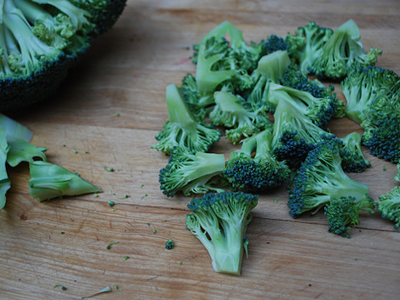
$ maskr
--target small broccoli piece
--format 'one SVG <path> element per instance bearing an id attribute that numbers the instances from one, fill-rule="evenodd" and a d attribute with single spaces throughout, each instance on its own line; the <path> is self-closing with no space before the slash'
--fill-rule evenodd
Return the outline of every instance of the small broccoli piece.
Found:
<path id="1" fill-rule="evenodd" d="M 43 153 L 48 149 L 43 147 L 37 147 L 21 139 L 10 136 L 7 137 L 7 142 L 9 146 L 9 150 L 7 156 L 7 163 L 12 167 L 16 167 L 19 163 L 23 162 L 33 162 L 35 158 L 39 158 L 46 162 L 46 155 Z"/>
<path id="2" fill-rule="evenodd" d="M 359 27 L 357 25 L 353 20 L 349 20 L 335 30 L 335 31 L 324 45 L 320 54 L 315 59 L 312 64 L 311 69 L 317 76 L 334 80 L 341 80 L 347 73 L 351 69 L 356 66 L 362 66 L 364 67 L 374 65 L 382 51 L 372 48 L 368 54 L 363 48 L 363 46 L 360 40 L 361 39 Z"/>
<path id="3" fill-rule="evenodd" d="M 42 201 L 58 197 L 67 196 L 72 196 L 96 192 L 100 192 L 100 189 L 81 178 L 78 174 L 69 171 L 57 165 L 42 161 L 35 161 L 30 163 L 29 163 L 31 179 L 29 181 L 29 191 L 31 198 L 40 201 Z"/>
<path id="4" fill-rule="evenodd" d="M 273 147 L 273 151 L 280 161 L 285 159 L 290 168 L 297 168 L 307 156 L 309 151 L 313 149 L 320 142 L 326 139 L 330 139 L 336 137 L 332 134 L 328 133 L 316 125 L 290 101 L 285 98 L 281 98 L 276 108 L 274 115 L 273 139 L 272 143 Z"/>
<path id="5" fill-rule="evenodd" d="M 369 188 L 365 185 L 355 181 L 348 176 L 341 167 L 342 159 L 340 155 L 340 143 L 336 138 L 319 142 L 314 149 L 310 151 L 306 159 L 301 165 L 296 174 L 293 180 L 293 185 L 289 193 L 289 197 L 288 206 L 290 215 L 294 218 L 298 218 L 303 212 L 314 210 L 314 213 L 334 199 L 340 199 L 343 197 L 354 197 L 355 201 L 359 201 L 369 193 Z"/>
<path id="6" fill-rule="evenodd" d="M 361 148 L 362 138 L 361 133 L 353 132 L 340 139 L 342 142 L 342 146 L 340 151 L 342 158 L 342 167 L 345 172 L 355 172 L 359 173 L 364 171 L 367 168 L 371 166 L 370 162 L 365 158 Z"/>
<path id="7" fill-rule="evenodd" d="M 350 238 L 349 232 L 356 226 L 360 224 L 359 216 L 361 212 L 366 211 L 370 213 L 370 214 L 374 213 L 375 205 L 372 198 L 366 195 L 358 200 L 354 197 L 350 196 L 344 197 L 344 196 L 338 199 L 332 199 L 325 207 L 325 214 L 329 223 L 329 227 L 328 231 L 346 238 Z"/>
<path id="8" fill-rule="evenodd" d="M 348 72 L 346 78 L 341 83 L 342 90 L 347 102 L 347 108 L 345 112 L 346 116 L 359 124 L 361 124 L 366 118 L 365 111 L 371 109 L 375 100 L 386 96 L 394 86 L 400 79 L 400 78 L 394 71 L 373 66 L 368 66 L 366 67 L 357 67 L 353 68 Z"/>
<path id="9" fill-rule="evenodd" d="M 377 208 L 377 211 L 381 212 L 382 217 L 386 219 L 388 219 L 394 222 L 395 222 L 394 228 L 397 229 L 400 227 L 400 186 L 396 186 L 390 191 L 392 192 L 379 196 L 379 200 L 381 200 L 376 204 Z"/>
<path id="10" fill-rule="evenodd" d="M 288 179 L 290 171 L 288 167 L 284 161 L 278 161 L 272 150 L 272 132 L 269 130 L 265 130 L 257 134 L 243 140 L 242 145 L 240 149 L 232 152 L 223 172 L 223 176 L 227 179 L 234 190 L 248 192 L 259 192 L 282 185 Z"/>
<path id="11" fill-rule="evenodd" d="M 6 194 L 8 190 L 9 190 L 11 186 L 11 182 L 8 176 L 6 166 L 6 162 L 8 153 L 10 148 L 7 142 L 6 128 L 1 126 L 0 131 L 0 185 L 0 209 L 1 211 L 4 207 L 6 203 Z"/>
<path id="12" fill-rule="evenodd" d="M 162 130 L 154 137 L 159 141 L 156 145 L 152 147 L 168 155 L 173 147 L 181 147 L 191 152 L 205 152 L 220 139 L 221 134 L 219 130 L 208 127 L 195 119 L 184 99 L 182 94 L 179 89 L 174 83 L 166 87 L 166 100 L 168 108 L 169 119 Z"/>
<path id="13" fill-rule="evenodd" d="M 287 41 L 283 38 L 274 34 L 269 36 L 268 35 L 266 42 L 265 41 L 265 46 L 267 54 L 273 53 L 273 52 L 281 50 L 282 51 L 288 51 L 289 49 L 289 45 Z"/>
<path id="14" fill-rule="evenodd" d="M 289 49 L 291 49 L 291 57 L 299 64 L 301 72 L 304 74 L 310 73 L 310 68 L 313 64 L 315 60 L 323 54 L 323 47 L 327 42 L 334 32 L 331 28 L 325 28 L 321 27 L 311 20 L 306 26 L 298 28 L 294 35 L 288 34 L 286 38 L 286 42 L 290 45 Z"/>
<path id="15" fill-rule="evenodd" d="M 166 242 L 165 247 L 166 249 L 170 250 L 174 248 L 174 243 L 172 239 L 170 239 Z"/>
<path id="16" fill-rule="evenodd" d="M 258 203 L 258 195 L 247 194 L 240 192 L 225 192 L 216 194 L 207 194 L 200 198 L 193 199 L 188 206 L 192 213 L 187 215 L 186 222 L 186 227 L 197 237 L 207 250 L 211 258 L 213 268 L 215 272 L 240 275 L 244 250 L 244 245 L 249 241 L 245 239 L 246 229 L 252 218 L 251 214 L 251 210 L 255 208 Z"/>
<path id="17" fill-rule="evenodd" d="M 185 149 L 175 148 L 171 151 L 171 155 L 168 164 L 164 168 L 160 170 L 159 176 L 160 188 L 167 197 L 173 197 L 178 191 L 182 191 L 184 195 L 204 193 L 211 191 L 221 192 L 225 186 L 221 179 L 221 175 L 225 167 L 225 159 L 223 154 L 219 154 L 198 152 L 194 154 Z"/>
<path id="18" fill-rule="evenodd" d="M 209 116 L 215 126 L 222 125 L 230 129 L 226 129 L 226 138 L 234 144 L 238 142 L 244 137 L 248 137 L 261 131 L 266 128 L 270 128 L 274 125 L 268 120 L 268 116 L 265 111 L 261 108 L 255 111 L 239 96 L 225 91 L 220 91 L 214 93 L 215 105 Z"/>

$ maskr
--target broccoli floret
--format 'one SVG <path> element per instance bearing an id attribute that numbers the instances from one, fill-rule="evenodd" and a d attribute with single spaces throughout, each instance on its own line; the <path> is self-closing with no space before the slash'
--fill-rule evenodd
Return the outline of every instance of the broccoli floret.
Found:
<path id="1" fill-rule="evenodd" d="M 269 54 L 279 50 L 284 51 L 288 51 L 289 49 L 289 45 L 287 41 L 283 38 L 274 34 L 269 36 L 268 36 L 266 41 L 265 44 L 266 52 Z"/>
<path id="2" fill-rule="evenodd" d="M 374 213 L 375 205 L 372 198 L 366 195 L 358 200 L 354 197 L 350 196 L 344 196 L 338 199 L 333 199 L 326 204 L 325 209 L 325 214 L 329 223 L 329 227 L 328 231 L 348 238 L 350 237 L 349 233 L 355 226 L 359 225 L 360 221 L 359 217 L 360 213 L 366 211 L 370 213 L 370 214 Z"/>
<path id="3" fill-rule="evenodd" d="M 2 20 L 0 27 L 0 107 L 3 111 L 19 108 L 30 105 L 46 98 L 53 94 L 60 84 L 66 77 L 69 69 L 77 64 L 90 47 L 95 36 L 94 32 L 102 33 L 95 28 L 110 28 L 125 4 L 126 0 L 114 1 L 95 0 L 85 1 L 63 0 L 54 1 L 46 0 L 6 0 L 1 9 Z M 112 23 L 106 24 L 106 19 L 99 16 L 101 15 L 108 16 L 109 8 L 114 10 Z"/>
<path id="4" fill-rule="evenodd" d="M 342 146 L 340 151 L 342 158 L 342 167 L 345 172 L 355 172 L 359 173 L 362 172 L 367 168 L 371 166 L 370 162 L 365 158 L 361 148 L 362 140 L 362 135 L 356 132 L 353 132 L 340 139 L 342 142 Z"/>
<path id="5" fill-rule="evenodd" d="M 160 170 L 159 177 L 160 189 L 164 191 L 162 192 L 169 197 L 173 197 L 178 191 L 182 191 L 184 195 L 204 193 L 211 191 L 222 192 L 225 185 L 222 180 L 221 176 L 225 166 L 225 159 L 223 154 L 208 153 L 198 152 L 194 154 L 185 149 L 175 148 L 171 151 L 171 155 L 168 164 L 164 168 Z"/>
<path id="6" fill-rule="evenodd" d="M 239 96 L 225 91 L 219 91 L 214 94 L 215 101 L 215 105 L 209 116 L 214 125 L 222 125 L 229 129 L 226 130 L 226 138 L 234 144 L 238 142 L 244 137 L 248 137 L 261 131 L 266 128 L 272 128 L 272 123 L 268 120 L 268 116 L 265 111 L 261 108 L 255 111 Z"/>
<path id="7" fill-rule="evenodd" d="M 314 210 L 314 213 L 334 199 L 341 199 L 341 197 L 354 197 L 356 201 L 360 201 L 363 197 L 369 193 L 369 188 L 365 185 L 355 181 L 348 176 L 341 167 L 342 159 L 340 155 L 340 142 L 336 139 L 322 140 L 314 149 L 310 151 L 306 159 L 301 165 L 296 174 L 293 181 L 293 185 L 289 193 L 289 197 L 288 206 L 290 215 L 294 218 L 298 218 L 303 212 Z"/>
<path id="8" fill-rule="evenodd" d="M 298 28 L 294 35 L 288 34 L 286 38 L 286 42 L 290 45 L 291 53 L 291 57 L 299 64 L 301 72 L 304 74 L 310 73 L 310 68 L 313 64 L 316 59 L 322 55 L 324 55 L 323 50 L 324 45 L 325 45 L 334 32 L 331 28 L 325 28 L 321 27 L 311 20 L 306 26 Z"/>
<path id="9" fill-rule="evenodd" d="M 394 228 L 397 229 L 400 227 L 400 186 L 396 186 L 390 191 L 392 192 L 379 196 L 379 200 L 381 200 L 376 204 L 377 208 L 377 211 L 381 212 L 381 216 L 386 219 L 388 219 L 394 222 L 395 223 Z"/>
<path id="10" fill-rule="evenodd" d="M 252 218 L 251 213 L 252 209 L 258 204 L 258 195 L 247 194 L 240 192 L 224 192 L 216 194 L 207 194 L 200 198 L 193 199 L 188 206 L 192 213 L 187 215 L 186 222 L 186 227 L 197 237 L 207 250 L 211 258 L 213 268 L 215 272 L 237 275 L 241 275 L 242 260 L 245 248 L 247 248 L 248 241 L 245 237 L 247 227 Z"/>
<path id="11" fill-rule="evenodd" d="M 321 53 L 317 56 L 312 64 L 311 69 L 317 76 L 334 80 L 341 80 L 347 73 L 351 69 L 356 66 L 370 66 L 375 64 L 378 58 L 382 53 L 380 50 L 371 48 L 369 53 L 364 49 L 360 39 L 361 38 L 359 28 L 353 20 L 349 20 L 335 30 L 323 47 Z"/>
<path id="12" fill-rule="evenodd" d="M 396 73 L 390 70 L 374 66 L 369 66 L 365 67 L 355 67 L 348 72 L 346 78 L 341 83 L 341 88 L 346 99 L 347 103 L 347 108 L 345 112 L 346 116 L 359 124 L 361 124 L 366 118 L 365 111 L 371 109 L 375 100 L 386 96 L 400 78 Z"/>
<path id="13" fill-rule="evenodd" d="M 208 151 L 210 147 L 220 139 L 221 134 L 219 130 L 208 127 L 195 119 L 184 99 L 182 94 L 179 89 L 174 83 L 166 87 L 166 100 L 168 108 L 169 118 L 163 128 L 155 137 L 159 141 L 156 145 L 152 147 L 168 155 L 173 147 L 180 147 L 186 149 L 190 152 L 204 152 Z"/>
<path id="14" fill-rule="evenodd" d="M 288 179 L 290 171 L 288 167 L 284 161 L 278 161 L 272 150 L 272 133 L 269 129 L 264 131 L 243 140 L 241 148 L 231 153 L 230 158 L 226 164 L 223 175 L 229 182 L 232 188 L 237 191 L 252 192 L 259 192 L 282 185 Z"/>
<path id="15" fill-rule="evenodd" d="M 285 98 L 282 98 L 277 105 L 274 115 L 273 139 L 272 143 L 273 147 L 273 151 L 279 160 L 285 160 L 291 168 L 297 168 L 307 156 L 309 151 L 313 149 L 317 144 L 325 139 L 330 139 L 336 137 L 332 134 L 328 133 L 316 125 L 307 117 L 290 101 Z"/>

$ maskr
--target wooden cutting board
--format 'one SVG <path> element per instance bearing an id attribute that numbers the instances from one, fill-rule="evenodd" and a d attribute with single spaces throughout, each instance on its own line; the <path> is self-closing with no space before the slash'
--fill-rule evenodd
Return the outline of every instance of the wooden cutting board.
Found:
<path id="1" fill-rule="evenodd" d="M 393 223 L 384 219 L 378 214 L 363 217 L 349 240 L 327 232 L 327 223 L 323 213 L 307 214 L 295 220 L 288 215 L 287 193 L 284 187 L 261 196 L 248 229 L 249 255 L 243 262 L 242 277 L 214 274 L 207 251 L 184 226 L 190 198 L 182 196 L 167 199 L 159 189 L 158 172 L 169 160 L 165 155 L 149 148 L 156 143 L 154 137 L 168 119 L 165 98 L 165 87 L 172 83 L 179 84 L 185 74 L 195 72 L 189 57 L 193 54 L 188 48 L 224 20 L 229 20 L 243 32 L 246 41 L 258 41 L 272 34 L 283 36 L 312 20 L 325 27 L 336 28 L 352 17 L 359 26 L 365 48 L 378 47 L 384 52 L 377 65 L 391 69 L 400 74 L 400 1 L 321 1 L 301 0 L 277 1 L 160 1 L 130 0 L 123 14 L 113 29 L 96 40 L 86 59 L 75 69 L 53 98 L 34 107 L 8 115 L 34 131 L 33 145 L 48 147 L 48 160 L 75 172 L 102 189 L 102 193 L 49 201 L 40 203 L 30 199 L 28 189 L 29 172 L 26 164 L 9 170 L 12 186 L 5 209 L 0 212 L 0 299 L 78 299 L 110 286 L 113 292 L 93 297 L 97 299 L 349 299 L 397 299 L 400 291 L 400 233 L 393 228 Z M 398 183 L 392 179 L 397 170 L 395 165 L 373 157 L 364 149 L 372 167 L 360 174 L 350 174 L 351 178 L 369 185 L 373 199 L 388 192 Z M 352 131 L 363 132 L 360 127 L 347 118 L 330 122 L 329 128 L 340 137 Z M 228 155 L 235 148 L 223 138 L 211 151 Z M 172 238 L 175 244 L 174 250 L 165 250 L 165 242 Z M 110 199 L 118 204 L 112 208 L 107 204 Z M 336 84 L 338 98 L 344 98 Z M 58 283 L 68 289 L 53 288 Z M 119 241 L 106 250 L 108 243 Z"/>

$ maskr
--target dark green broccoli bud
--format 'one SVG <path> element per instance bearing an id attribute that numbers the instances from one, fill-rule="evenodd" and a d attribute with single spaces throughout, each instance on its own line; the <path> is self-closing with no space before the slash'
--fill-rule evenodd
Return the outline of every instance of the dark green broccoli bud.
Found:
<path id="1" fill-rule="evenodd" d="M 279 160 L 285 160 L 290 168 L 297 168 L 307 156 L 309 151 L 313 149 L 317 144 L 325 139 L 330 139 L 336 137 L 332 134 L 328 133 L 316 125 L 307 117 L 290 101 L 285 98 L 282 98 L 277 105 L 274 115 L 273 139 L 272 143 L 273 147 L 273 151 Z"/>
<path id="2" fill-rule="evenodd" d="M 219 154 L 198 152 L 194 154 L 182 148 L 175 148 L 171 151 L 171 155 L 168 164 L 164 168 L 160 170 L 159 177 L 160 189 L 164 191 L 162 192 L 169 197 L 173 197 L 178 191 L 182 191 L 184 195 L 204 193 L 211 191 L 222 192 L 225 185 L 220 175 L 221 175 L 225 167 L 225 159 L 223 154 Z"/>
<path id="3" fill-rule="evenodd" d="M 290 214 L 293 218 L 297 218 L 304 212 L 313 210 L 314 213 L 334 199 L 340 199 L 343 197 L 354 197 L 356 201 L 359 201 L 368 194 L 369 190 L 368 186 L 355 181 L 348 176 L 341 167 L 342 159 L 340 155 L 340 142 L 336 139 L 325 140 L 316 145 L 314 149 L 310 151 L 304 162 L 302 163 L 293 180 L 293 185 L 289 193 L 289 198 L 288 205 Z"/>
<path id="4" fill-rule="evenodd" d="M 252 192 L 259 192 L 282 185 L 289 177 L 290 170 L 284 161 L 278 161 L 272 150 L 272 131 L 265 130 L 257 134 L 243 140 L 241 148 L 231 153 L 229 161 L 226 164 L 223 175 L 229 182 L 232 188 L 237 191 Z"/>
<path id="5" fill-rule="evenodd" d="M 382 217 L 389 220 L 393 221 L 395 223 L 394 228 L 397 229 L 400 227 L 400 186 L 396 186 L 390 191 L 392 192 L 379 196 L 379 200 L 381 200 L 376 204 L 378 212 L 381 212 Z"/>
<path id="6" fill-rule="evenodd" d="M 226 138 L 234 144 L 238 142 L 244 137 L 248 137 L 261 131 L 266 128 L 272 128 L 273 124 L 268 120 L 268 116 L 265 111 L 261 108 L 255 111 L 239 96 L 225 91 L 220 91 L 214 93 L 215 105 L 209 116 L 214 125 L 222 125 L 229 129 L 226 130 Z"/>
<path id="7" fill-rule="evenodd" d="M 362 144 L 362 135 L 356 132 L 353 132 L 340 139 L 342 142 L 342 146 L 340 151 L 342 158 L 342 167 L 345 172 L 355 172 L 359 173 L 364 171 L 367 168 L 371 166 L 370 162 L 365 158 L 363 153 L 361 144 Z"/>
<path id="8" fill-rule="evenodd" d="M 280 50 L 284 51 L 288 51 L 289 50 L 289 46 L 286 40 L 283 38 L 279 36 L 273 34 L 273 35 L 268 36 L 266 41 L 265 44 L 266 52 L 269 54 Z"/>
<path id="9" fill-rule="evenodd" d="M 186 149 L 190 152 L 204 152 L 208 151 L 210 147 L 220 139 L 221 134 L 219 130 L 208 127 L 195 119 L 184 99 L 182 94 L 179 89 L 174 83 L 166 87 L 166 100 L 168 108 L 169 119 L 162 130 L 154 137 L 159 141 L 156 145 L 152 147 L 168 155 L 173 147 L 178 147 Z"/>
<path id="10" fill-rule="evenodd" d="M 359 28 L 353 20 L 349 20 L 335 30 L 335 31 L 324 45 L 320 54 L 315 59 L 312 64 L 311 69 L 317 76 L 334 80 L 340 80 L 345 77 L 345 76 L 349 70 L 356 66 L 362 66 L 364 67 L 374 65 L 382 51 L 372 48 L 368 54 L 363 48 L 363 46 L 360 40 L 361 38 Z"/>
<path id="11" fill-rule="evenodd" d="M 247 227 L 252 218 L 251 213 L 258 203 L 258 195 L 247 194 L 240 192 L 225 192 L 216 194 L 207 194 L 200 198 L 193 199 L 188 206 L 192 213 L 187 215 L 186 222 L 186 227 L 197 237 L 207 250 L 211 258 L 213 268 L 215 272 L 237 275 L 241 274 L 242 261 L 245 247 L 247 248 L 248 241 L 245 237 Z"/>
<path id="12" fill-rule="evenodd" d="M 288 34 L 286 38 L 286 43 L 290 45 L 289 49 L 291 49 L 291 57 L 299 64 L 301 72 L 304 74 L 310 73 L 310 68 L 313 64 L 315 60 L 323 54 L 323 47 L 327 42 L 334 32 L 331 28 L 325 28 L 321 27 L 311 20 L 306 26 L 298 28 L 294 35 Z"/>
<path id="13" fill-rule="evenodd" d="M 346 116 L 359 124 L 361 124 L 366 118 L 365 111 L 371 109 L 375 100 L 386 96 L 400 78 L 396 73 L 390 70 L 368 65 L 367 67 L 357 67 L 353 68 L 348 72 L 346 78 L 341 83 L 341 88 L 346 99 L 347 103 L 347 108 L 345 112 Z"/>
<path id="14" fill-rule="evenodd" d="M 280 84 L 270 83 L 268 97 L 267 101 L 270 105 L 270 107 L 276 108 L 279 102 L 284 99 L 293 104 L 296 108 L 298 110 L 312 121 L 316 125 L 320 127 L 324 126 L 332 119 L 334 111 L 335 105 L 334 97 L 328 96 L 323 97 L 319 98 L 315 97 L 309 92 L 299 90 L 281 85 Z"/>
<path id="15" fill-rule="evenodd" d="M 166 249 L 170 250 L 174 248 L 174 243 L 172 239 L 170 239 L 166 242 L 165 247 Z"/>
<path id="16" fill-rule="evenodd" d="M 350 234 L 349 233 L 355 226 L 359 225 L 360 221 L 359 217 L 360 213 L 366 211 L 370 213 L 370 214 L 374 213 L 375 205 L 373 199 L 367 195 L 358 200 L 354 197 L 350 196 L 344 197 L 344 196 L 338 199 L 332 199 L 325 207 L 325 214 L 327 218 L 329 225 L 328 231 L 335 234 L 340 235 L 343 237 L 350 238 Z"/>

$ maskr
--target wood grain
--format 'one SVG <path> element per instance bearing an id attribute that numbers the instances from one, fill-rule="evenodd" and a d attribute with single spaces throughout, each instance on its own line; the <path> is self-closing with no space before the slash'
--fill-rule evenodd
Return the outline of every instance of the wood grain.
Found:
<path id="1" fill-rule="evenodd" d="M 97 197 L 92 194 L 38 203 L 30 199 L 27 181 L 30 172 L 25 164 L 9 170 L 12 186 L 5 209 L 0 212 L 0 299 L 79 299 L 110 285 L 114 292 L 93 297 L 97 299 L 374 299 L 397 299 L 400 291 L 400 255 L 399 251 L 400 235 L 389 221 L 382 219 L 379 214 L 362 216 L 361 223 L 353 232 L 349 240 L 327 232 L 327 223 L 322 212 L 313 215 L 307 214 L 295 220 L 288 215 L 287 193 L 284 187 L 262 195 L 248 229 L 249 257 L 243 261 L 242 276 L 236 277 L 213 273 L 208 254 L 200 242 L 184 227 L 189 197 L 166 198 L 159 189 L 158 170 L 166 165 L 168 159 L 165 155 L 149 148 L 155 143 L 154 137 L 168 119 L 165 101 L 165 86 L 172 83 L 178 84 L 187 73 L 194 72 L 194 67 L 189 58 L 193 53 L 185 48 L 198 42 L 204 34 L 224 20 L 229 20 L 242 30 L 246 41 L 258 41 L 272 34 L 284 35 L 313 20 L 322 26 L 335 28 L 352 17 L 360 27 L 365 48 L 378 47 L 384 51 L 377 64 L 400 73 L 400 6 L 398 1 L 277 1 L 159 1 L 129 0 L 125 11 L 113 29 L 96 40 L 86 59 L 70 75 L 53 98 L 23 111 L 13 112 L 8 115 L 31 128 L 35 134 L 31 143 L 48 148 L 48 160 L 75 172 L 103 190 Z M 371 156 L 365 147 L 365 153 L 373 167 L 360 174 L 350 174 L 351 178 L 369 185 L 372 197 L 376 199 L 398 183 L 393 179 L 397 166 Z M 362 132 L 361 128 L 348 119 L 333 120 L 328 127 L 341 137 L 352 131 Z M 211 151 L 228 155 L 235 148 L 223 138 Z M 171 237 L 177 246 L 172 250 L 165 250 L 165 243 Z M 107 200 L 116 201 L 115 209 L 108 207 Z M 52 288 L 56 284 L 63 284 L 68 289 Z M 120 241 L 107 250 L 106 246 L 113 241 Z M 114 168 L 116 172 L 107 172 L 103 167 Z M 122 291 L 114 291 L 115 284 Z M 338 96 L 343 98 L 337 85 Z"/>

